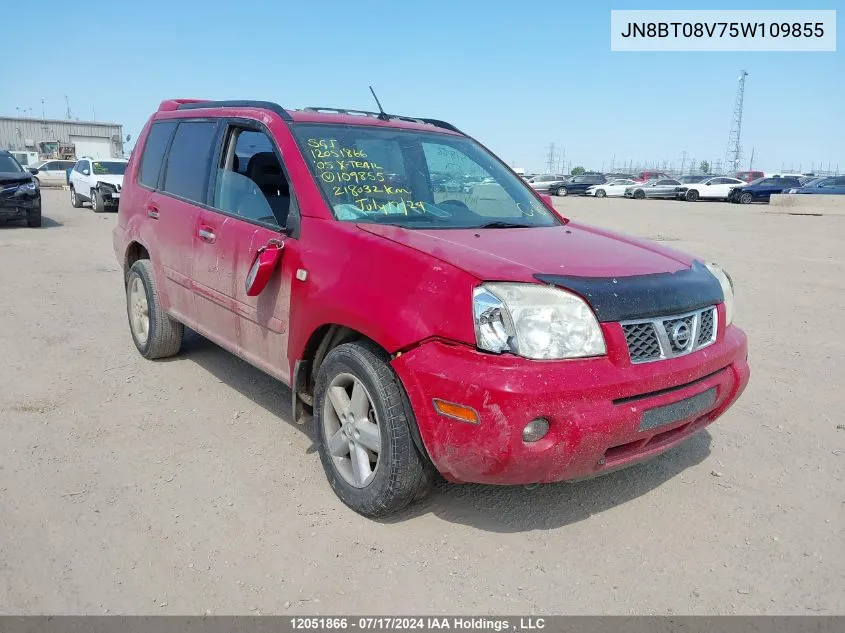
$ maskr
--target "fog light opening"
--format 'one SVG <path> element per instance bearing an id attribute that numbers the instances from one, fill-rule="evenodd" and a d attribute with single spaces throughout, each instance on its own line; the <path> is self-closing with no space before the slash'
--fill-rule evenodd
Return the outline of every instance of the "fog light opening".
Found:
<path id="1" fill-rule="evenodd" d="M 529 443 L 537 442 L 538 441 L 545 437 L 549 429 L 549 425 L 548 421 L 542 418 L 537 418 L 528 423 L 523 430 L 522 435 L 524 442 Z"/>

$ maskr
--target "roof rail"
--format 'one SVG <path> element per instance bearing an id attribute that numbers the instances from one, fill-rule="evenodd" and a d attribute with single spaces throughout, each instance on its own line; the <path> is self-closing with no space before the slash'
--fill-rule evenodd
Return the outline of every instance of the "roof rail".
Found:
<path id="1" fill-rule="evenodd" d="M 464 135 L 459 129 L 448 123 L 437 119 L 421 118 L 388 114 L 389 119 L 416 123 L 427 124 L 449 130 Z M 335 113 L 379 118 L 381 113 L 376 112 L 359 110 L 327 107 L 306 107 L 301 111 L 316 112 L 330 112 Z"/>
<path id="2" fill-rule="evenodd" d="M 256 108 L 269 110 L 280 116 L 283 120 L 288 121 L 292 120 L 290 113 L 274 102 L 249 100 L 233 100 L 211 101 L 185 100 L 176 100 L 178 104 L 176 109 L 181 110 L 197 109 L 216 108 Z"/>

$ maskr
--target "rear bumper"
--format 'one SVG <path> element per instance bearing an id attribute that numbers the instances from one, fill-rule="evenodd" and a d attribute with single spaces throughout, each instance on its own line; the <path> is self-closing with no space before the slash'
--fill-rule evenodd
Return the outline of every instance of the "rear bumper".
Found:
<path id="1" fill-rule="evenodd" d="M 658 455 L 712 423 L 740 396 L 749 379 L 746 335 L 734 326 L 720 332 L 716 344 L 682 358 L 631 366 L 626 354 L 586 360 L 538 362 L 510 356 L 485 354 L 464 346 L 430 342 L 399 356 L 392 363 L 407 391 L 424 446 L 436 468 L 450 481 L 495 484 L 524 484 L 576 479 L 598 475 Z M 437 415 L 433 407 L 433 397 L 471 407 L 478 413 L 480 424 L 470 424 Z M 538 417 L 549 420 L 549 433 L 538 442 L 527 443 L 521 438 L 524 425 Z M 696 406 L 686 410 L 682 404 L 661 424 L 647 425 L 642 414 L 656 408 L 647 419 L 660 418 L 666 407 L 695 397 Z M 618 324 L 604 324 L 609 350 L 625 342 Z"/>

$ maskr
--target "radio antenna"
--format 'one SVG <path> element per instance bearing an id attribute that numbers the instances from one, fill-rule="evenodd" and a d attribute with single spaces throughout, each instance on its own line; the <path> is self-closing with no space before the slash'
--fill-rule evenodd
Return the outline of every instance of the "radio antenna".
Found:
<path id="1" fill-rule="evenodd" d="M 377 104 L 379 110 L 379 114 L 378 118 L 381 120 L 388 121 L 389 117 L 383 109 L 381 104 L 372 86 L 368 86 Z"/>

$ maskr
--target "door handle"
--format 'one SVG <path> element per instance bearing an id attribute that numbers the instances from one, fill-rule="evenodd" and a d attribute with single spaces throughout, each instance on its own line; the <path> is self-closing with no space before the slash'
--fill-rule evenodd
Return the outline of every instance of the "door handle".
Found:
<path id="1" fill-rule="evenodd" d="M 208 242 L 213 242 L 216 236 L 212 229 L 205 228 L 200 228 L 198 231 L 198 235 L 201 240 Z"/>
<path id="2" fill-rule="evenodd" d="M 151 206 L 147 206 L 147 216 L 152 219 L 158 219 L 159 217 L 159 211 L 157 207 L 153 205 L 149 205 Z"/>

